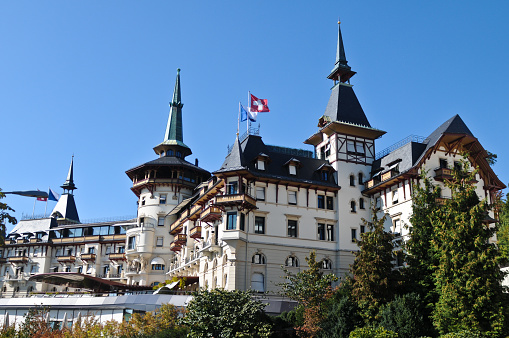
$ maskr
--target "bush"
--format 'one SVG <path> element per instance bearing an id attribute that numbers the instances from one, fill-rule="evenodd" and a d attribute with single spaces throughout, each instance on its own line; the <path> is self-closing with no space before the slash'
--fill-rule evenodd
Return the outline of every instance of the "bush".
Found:
<path id="1" fill-rule="evenodd" d="M 322 329 L 319 333 L 318 337 L 329 338 L 348 338 L 352 331 L 363 323 L 362 318 L 359 313 L 359 308 L 353 299 L 348 296 L 338 295 L 341 297 L 333 297 L 334 302 L 331 307 L 330 310 L 322 324 Z"/>
<path id="2" fill-rule="evenodd" d="M 469 330 L 465 330 L 457 332 L 453 333 L 450 333 L 440 336 L 440 338 L 485 338 L 486 336 L 480 333 L 476 332 L 468 331 Z"/>
<path id="3" fill-rule="evenodd" d="M 402 296 L 398 296 L 392 301 L 384 306 L 380 310 L 380 325 L 386 329 L 398 333 L 400 336 L 408 338 L 415 338 L 427 335 L 433 335 L 431 322 L 427 321 L 423 313 L 425 313 L 423 304 L 420 296 L 414 293 L 410 293 Z"/>
<path id="4" fill-rule="evenodd" d="M 382 327 L 375 328 L 371 327 L 364 327 L 362 328 L 358 328 L 351 332 L 349 336 L 349 338 L 398 338 L 399 336 L 396 332 L 389 331 Z"/>

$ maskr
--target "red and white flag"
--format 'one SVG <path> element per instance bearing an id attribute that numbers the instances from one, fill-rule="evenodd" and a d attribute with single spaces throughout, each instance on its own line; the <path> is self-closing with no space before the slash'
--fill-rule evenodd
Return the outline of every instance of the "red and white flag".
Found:
<path id="1" fill-rule="evenodd" d="M 251 93 L 251 104 L 250 108 L 251 112 L 270 112 L 267 101 L 267 99 L 259 99 L 253 95 Z"/>
<path id="2" fill-rule="evenodd" d="M 47 197 L 37 197 L 37 201 L 47 201 Z M 36 190 L 41 191 L 39 189 Z"/>

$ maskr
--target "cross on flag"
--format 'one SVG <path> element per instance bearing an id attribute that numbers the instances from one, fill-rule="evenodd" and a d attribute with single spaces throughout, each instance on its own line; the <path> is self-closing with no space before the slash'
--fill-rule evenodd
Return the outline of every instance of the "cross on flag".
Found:
<path id="1" fill-rule="evenodd" d="M 270 112 L 267 101 L 267 99 L 259 99 L 253 95 L 251 94 L 250 93 L 251 99 L 251 103 L 250 110 L 253 112 Z"/>

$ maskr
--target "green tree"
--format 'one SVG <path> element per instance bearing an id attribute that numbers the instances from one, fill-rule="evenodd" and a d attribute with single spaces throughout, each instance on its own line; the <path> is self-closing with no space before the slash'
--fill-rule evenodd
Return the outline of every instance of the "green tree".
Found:
<path id="1" fill-rule="evenodd" d="M 397 333 L 402 337 L 409 338 L 415 338 L 430 335 L 428 323 L 424 315 L 425 311 L 422 310 L 423 303 L 417 293 L 411 293 L 400 296 L 396 296 L 394 300 L 382 307 L 380 311 L 380 326 Z"/>
<path id="2" fill-rule="evenodd" d="M 253 299 L 251 292 L 242 291 L 238 290 L 228 291 L 221 289 L 215 289 L 211 291 L 205 290 L 201 290 L 195 293 L 193 299 L 188 305 L 182 323 L 189 327 L 189 337 L 213 337 L 217 338 L 250 337 L 268 337 L 271 333 L 271 324 L 264 311 L 265 304 Z"/>
<path id="3" fill-rule="evenodd" d="M 499 228 L 497 232 L 497 236 L 498 244 L 501 255 L 506 263 L 509 259 L 509 200 L 506 199 L 505 201 L 501 200 L 498 206 Z"/>
<path id="4" fill-rule="evenodd" d="M 362 218 L 363 223 L 369 230 L 361 235 L 361 240 L 357 242 L 360 250 L 354 253 L 355 259 L 353 264 L 350 269 L 352 277 L 352 294 L 360 308 L 362 316 L 367 323 L 375 323 L 380 306 L 390 301 L 393 297 L 396 287 L 396 272 L 393 271 L 394 247 L 394 235 L 385 231 L 384 226 L 386 215 L 381 218 L 377 216 L 379 209 L 374 206 L 372 208 L 372 218 L 371 223 Z"/>
<path id="5" fill-rule="evenodd" d="M 17 223 L 17 221 L 15 217 L 11 216 L 8 212 L 11 211 L 15 211 L 5 203 L 1 202 L 0 203 L 0 245 L 4 244 L 5 235 L 6 231 L 6 221 L 13 225 Z M 5 197 L 5 194 L 3 194 L 1 188 L 0 190 L 0 200 Z"/>
<path id="6" fill-rule="evenodd" d="M 322 270 L 324 260 L 316 261 L 316 252 L 312 251 L 306 259 L 309 268 L 298 273 L 294 274 L 283 268 L 285 274 L 286 282 L 277 284 L 282 288 L 281 293 L 285 296 L 297 301 L 298 307 L 302 308 L 303 314 L 303 324 L 295 328 L 300 337 L 315 336 L 320 330 L 320 326 L 327 312 L 326 308 L 327 300 L 332 297 L 333 292 L 332 283 L 339 279 L 333 274 L 324 274 Z"/>
<path id="7" fill-rule="evenodd" d="M 439 296 L 433 315 L 433 323 L 441 334 L 463 330 L 478 331 L 485 332 L 496 336 L 501 334 L 504 322 L 502 299 L 503 294 L 501 283 L 504 274 L 500 271 L 501 257 L 497 248 L 490 240 L 498 228 L 496 224 L 490 226 L 484 222 L 491 207 L 486 200 L 480 200 L 475 190 L 474 184 L 477 170 L 470 171 L 469 164 L 466 160 L 462 160 L 460 165 L 453 171 L 453 179 L 444 183 L 451 191 L 451 198 L 446 201 L 442 207 L 432 214 L 432 221 L 435 233 L 432 243 L 438 259 L 438 264 L 434 274 L 436 289 Z"/>

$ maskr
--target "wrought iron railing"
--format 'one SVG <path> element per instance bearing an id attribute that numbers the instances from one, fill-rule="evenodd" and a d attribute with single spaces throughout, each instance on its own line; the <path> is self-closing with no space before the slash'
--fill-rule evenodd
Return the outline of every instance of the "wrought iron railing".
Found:
<path id="1" fill-rule="evenodd" d="M 430 141 L 426 138 L 421 136 L 414 135 L 410 135 L 394 144 L 375 154 L 375 160 L 379 159 L 387 155 L 393 151 L 411 142 L 426 144 Z"/>

